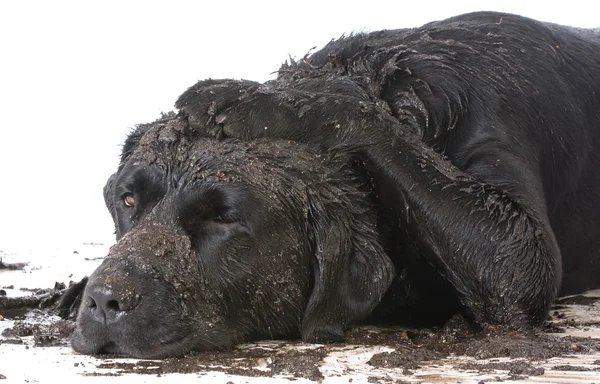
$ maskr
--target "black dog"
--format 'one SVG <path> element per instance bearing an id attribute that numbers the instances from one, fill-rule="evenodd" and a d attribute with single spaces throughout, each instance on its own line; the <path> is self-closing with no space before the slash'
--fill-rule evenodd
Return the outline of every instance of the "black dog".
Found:
<path id="1" fill-rule="evenodd" d="M 276 81 L 267 84 L 227 80 L 201 81 L 183 94 L 176 104 L 180 114 L 140 128 L 127 140 L 118 172 L 107 182 L 106 197 L 120 239 L 102 266 L 91 276 L 80 309 L 73 347 L 85 353 L 112 352 L 148 357 L 180 354 L 192 349 L 222 348 L 251 338 L 300 336 L 307 341 L 339 341 L 348 325 L 366 320 L 426 325 L 437 324 L 460 312 L 477 324 L 493 323 L 518 327 L 540 324 L 558 293 L 572 293 L 600 286 L 600 32 L 552 25 L 508 14 L 474 13 L 428 24 L 420 28 L 361 34 L 334 41 L 309 58 L 282 68 Z"/>

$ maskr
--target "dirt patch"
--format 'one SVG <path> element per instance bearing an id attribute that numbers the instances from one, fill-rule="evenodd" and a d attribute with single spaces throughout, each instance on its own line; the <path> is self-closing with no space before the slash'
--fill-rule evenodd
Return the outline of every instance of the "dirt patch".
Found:
<path id="1" fill-rule="evenodd" d="M 557 365 L 552 367 L 553 370 L 562 371 L 591 371 L 592 369 L 585 367 L 581 366 L 569 365 Z"/>
<path id="2" fill-rule="evenodd" d="M 0 343 L 9 344 L 23 344 L 22 338 L 32 336 L 34 341 L 34 346 L 46 347 L 47 346 L 61 346 L 68 345 L 70 336 L 75 328 L 75 323 L 71 321 L 62 320 L 54 316 L 49 316 L 44 312 L 40 310 L 35 310 L 29 312 L 25 318 L 21 320 L 15 320 L 13 327 L 4 329 L 1 335 L 6 339 L 0 340 Z"/>
<path id="3" fill-rule="evenodd" d="M 545 373 L 545 369 L 540 367 L 536 367 L 527 361 L 523 360 L 518 361 L 502 362 L 476 363 L 478 362 L 471 362 L 457 366 L 457 369 L 462 370 L 476 371 L 480 373 L 488 373 L 498 371 L 507 371 L 510 380 L 520 380 L 529 376 L 540 376 Z"/>
<path id="4" fill-rule="evenodd" d="M 373 354 L 367 364 L 374 369 L 396 369 L 407 375 L 413 374 L 416 370 L 441 361 L 450 356 L 468 356 L 475 360 L 455 367 L 459 369 L 487 373 L 501 371 L 503 379 L 515 380 L 544 374 L 544 369 L 535 366 L 535 362 L 552 358 L 600 351 L 600 339 L 552 335 L 547 332 L 559 332 L 564 329 L 556 325 L 556 321 L 566 320 L 557 310 L 552 317 L 555 321 L 535 330 L 517 331 L 493 327 L 482 329 L 475 328 L 459 316 L 452 319 L 442 329 L 410 329 L 395 327 L 356 327 L 348 331 L 346 341 L 342 344 L 312 345 L 288 341 L 242 345 L 230 351 L 194 352 L 184 357 L 159 360 L 141 360 L 133 362 L 114 355 L 99 355 L 97 361 L 97 372 L 85 374 L 96 376 L 111 376 L 127 374 L 161 375 L 171 373 L 188 373 L 202 374 L 212 371 L 219 371 L 227 374 L 257 377 L 283 376 L 291 379 L 302 378 L 318 381 L 324 378 L 320 370 L 326 356 L 346 348 L 350 349 L 362 346 L 389 346 L 393 351 Z M 33 335 L 33 347 L 66 345 L 75 325 L 72 321 L 48 315 L 48 310 L 32 310 L 23 318 L 14 320 L 14 326 L 3 331 L 1 343 L 21 344 Z M 588 371 L 597 369 L 567 365 L 556 365 L 553 370 L 567 370 Z M 510 362 L 492 361 L 497 358 L 512 358 Z M 571 318 L 569 326 L 579 326 Z M 382 379 L 372 377 L 374 383 Z M 593 364 L 600 365 L 600 359 Z"/>
<path id="5" fill-rule="evenodd" d="M 413 340 L 422 331 L 396 327 L 356 327 L 347 331 L 345 343 L 352 345 L 384 345 L 388 346 L 413 345 Z"/>
<path id="6" fill-rule="evenodd" d="M 591 338 L 559 337 L 548 335 L 537 331 L 513 332 L 506 333 L 473 335 L 468 338 L 450 338 L 436 332 L 423 332 L 414 340 L 415 345 L 438 352 L 443 356 L 447 356 L 451 354 L 469 356 L 480 360 L 503 357 L 514 358 L 524 358 L 535 361 L 577 353 L 588 353 L 600 350 L 600 341 Z"/>
<path id="7" fill-rule="evenodd" d="M 218 371 L 233 375 L 240 375 L 256 377 L 287 376 L 286 377 L 304 378 L 317 381 L 324 378 L 319 369 L 320 363 L 328 352 L 327 348 L 318 346 L 314 348 L 291 348 L 300 345 L 295 343 L 283 343 L 271 348 L 237 348 L 231 351 L 226 351 L 194 353 L 182 358 L 169 358 L 161 360 L 142 360 L 135 363 L 127 362 L 120 362 L 118 356 L 99 356 L 101 362 L 96 368 L 110 370 L 111 374 L 117 374 L 132 373 L 158 375 L 170 373 L 200 373 L 210 371 Z"/>
<path id="8" fill-rule="evenodd" d="M 452 355 L 463 355 L 486 361 L 469 363 L 456 367 L 463 370 L 476 370 L 480 372 L 503 371 L 511 381 L 544 374 L 543 368 L 535 367 L 531 362 L 562 356 L 600 351 L 600 341 L 591 338 L 559 337 L 546 334 L 540 330 L 518 333 L 513 331 L 493 333 L 464 330 L 403 330 L 395 328 L 357 327 L 349 332 L 347 344 L 314 345 L 292 342 L 275 342 L 267 346 L 242 346 L 230 351 L 192 353 L 185 357 L 160 360 L 142 360 L 135 362 L 125 361 L 118 356 L 106 355 L 98 356 L 97 375 L 103 376 L 107 375 L 138 374 L 159 375 L 171 373 L 200 373 L 212 371 L 223 372 L 227 374 L 260 377 L 282 376 L 290 378 L 303 378 L 316 381 L 324 378 L 319 368 L 328 354 L 353 345 L 389 345 L 395 347 L 395 351 L 374 354 L 367 364 L 375 368 L 401 369 L 404 374 L 411 375 L 415 370 Z M 26 323 L 17 323 L 12 331 L 15 336 L 34 334 L 36 346 L 58 345 L 66 343 L 66 339 L 72 330 L 73 322 L 61 320 L 50 329 Z M 508 362 L 489 362 L 488 359 L 501 357 L 516 358 L 521 360 Z M 570 366 L 558 366 L 554 369 L 568 370 Z"/>
<path id="9" fill-rule="evenodd" d="M 28 263 L 8 263 L 4 262 L 0 257 L 0 270 L 4 269 L 13 270 L 23 270 L 25 266 L 27 266 Z"/>
<path id="10" fill-rule="evenodd" d="M 600 351 L 600 340 L 588 338 L 566 337 L 560 337 L 546 334 L 541 330 L 519 332 L 498 330 L 493 328 L 486 331 L 476 331 L 463 329 L 423 330 L 404 331 L 409 335 L 408 340 L 393 351 L 375 354 L 368 363 L 377 368 L 401 368 L 404 374 L 412 374 L 414 370 L 453 355 L 472 357 L 483 363 L 471 362 L 456 367 L 465 370 L 475 370 L 482 373 L 488 373 L 494 371 L 505 371 L 508 380 L 520 380 L 530 376 L 544 375 L 544 369 L 533 366 L 531 362 L 581 353 L 590 353 Z M 489 360 L 499 358 L 520 359 L 507 362 L 489 362 Z"/>
<path id="11" fill-rule="evenodd" d="M 303 377 L 315 381 L 323 379 L 323 376 L 319 370 L 320 363 L 328 353 L 327 349 L 322 347 L 307 351 L 290 350 L 281 355 L 275 355 L 272 359 L 271 373 L 274 375 L 282 375 L 298 377 Z"/>
<path id="12" fill-rule="evenodd" d="M 380 353 L 373 355 L 368 364 L 374 367 L 381 368 L 398 368 L 402 369 L 402 373 L 406 375 L 412 375 L 414 370 L 420 368 L 427 362 L 441 359 L 443 357 L 439 352 L 426 349 L 403 347 L 404 348 L 388 353 Z"/>
<path id="13" fill-rule="evenodd" d="M 599 302 L 600 301 L 600 297 L 592 297 L 581 295 L 577 295 L 575 296 L 567 297 L 565 298 L 561 298 L 557 299 L 556 304 L 561 305 L 573 304 L 582 305 L 587 305 L 585 306 L 593 305 Z"/>

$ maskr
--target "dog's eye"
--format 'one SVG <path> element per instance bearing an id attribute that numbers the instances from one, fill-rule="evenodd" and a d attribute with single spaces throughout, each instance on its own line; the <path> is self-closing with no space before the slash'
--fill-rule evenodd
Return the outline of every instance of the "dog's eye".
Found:
<path id="1" fill-rule="evenodd" d="M 135 199 L 133 195 L 134 194 L 128 193 L 123 196 L 123 201 L 126 207 L 133 207 L 135 204 Z"/>
<path id="2" fill-rule="evenodd" d="M 214 222 L 223 223 L 227 224 L 237 222 L 238 218 L 231 214 L 225 213 L 227 214 L 220 214 L 216 216 L 212 219 Z"/>

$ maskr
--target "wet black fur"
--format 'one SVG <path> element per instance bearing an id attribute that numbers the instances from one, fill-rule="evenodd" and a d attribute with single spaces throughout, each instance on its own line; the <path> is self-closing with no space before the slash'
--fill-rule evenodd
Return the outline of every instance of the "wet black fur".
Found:
<path id="1" fill-rule="evenodd" d="M 323 289 L 318 273 L 311 274 L 313 295 L 325 294 L 317 290 L 330 289 L 328 300 L 313 308 L 324 321 L 302 335 L 306 341 L 340 341 L 348 324 L 364 320 L 427 325 L 441 323 L 459 311 L 479 324 L 491 323 L 520 327 L 542 323 L 557 294 L 571 294 L 600 286 L 600 65 L 600 32 L 554 25 L 512 15 L 486 12 L 470 14 L 428 24 L 420 28 L 360 34 L 336 40 L 306 59 L 282 67 L 277 80 L 263 85 L 252 81 L 202 80 L 179 97 L 177 121 L 195 134 L 222 140 L 229 137 L 250 141 L 258 138 L 287 139 L 307 144 L 322 154 L 342 147 L 353 176 L 344 181 L 365 193 L 364 198 L 376 216 L 373 227 L 392 264 L 380 265 L 377 274 L 345 274 Z M 394 274 L 393 283 L 368 292 L 351 291 L 382 275 Z M 136 133 L 129 138 L 123 155 L 136 146 Z M 120 217 L 108 201 L 120 235 Z M 335 232 L 343 254 L 344 232 Z M 311 227 L 311 220 L 290 224 Z M 110 179 L 107 188 L 110 196 L 115 180 Z M 333 259 L 331 268 L 345 268 Z M 319 236 L 306 239 L 313 247 Z M 303 274 L 308 270 L 299 268 L 294 273 Z M 298 326 L 311 321 L 300 318 Z M 327 248 L 335 255 L 336 246 Z"/>

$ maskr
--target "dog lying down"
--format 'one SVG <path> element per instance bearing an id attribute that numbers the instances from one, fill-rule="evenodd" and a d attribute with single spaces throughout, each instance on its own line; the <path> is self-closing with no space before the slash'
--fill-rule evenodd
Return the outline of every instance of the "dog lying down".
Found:
<path id="1" fill-rule="evenodd" d="M 126 141 L 118 170 L 105 185 L 106 203 L 115 223 L 118 241 L 100 267 L 61 301 L 62 314 L 79 307 L 72 347 L 82 353 L 111 353 L 150 358 L 180 355 L 192 350 L 219 349 L 260 338 L 300 338 L 308 342 L 341 342 L 348 326 L 367 321 L 426 326 L 439 325 L 458 312 L 477 325 L 494 324 L 517 328 L 540 325 L 557 295 L 573 293 L 600 286 L 600 73 L 600 37 L 596 31 L 559 26 L 512 15 L 486 12 L 459 16 L 418 28 L 359 34 L 334 41 L 305 60 L 282 67 L 277 80 L 265 84 L 232 80 L 205 80 L 191 87 L 177 101 L 178 112 L 137 128 Z"/>

